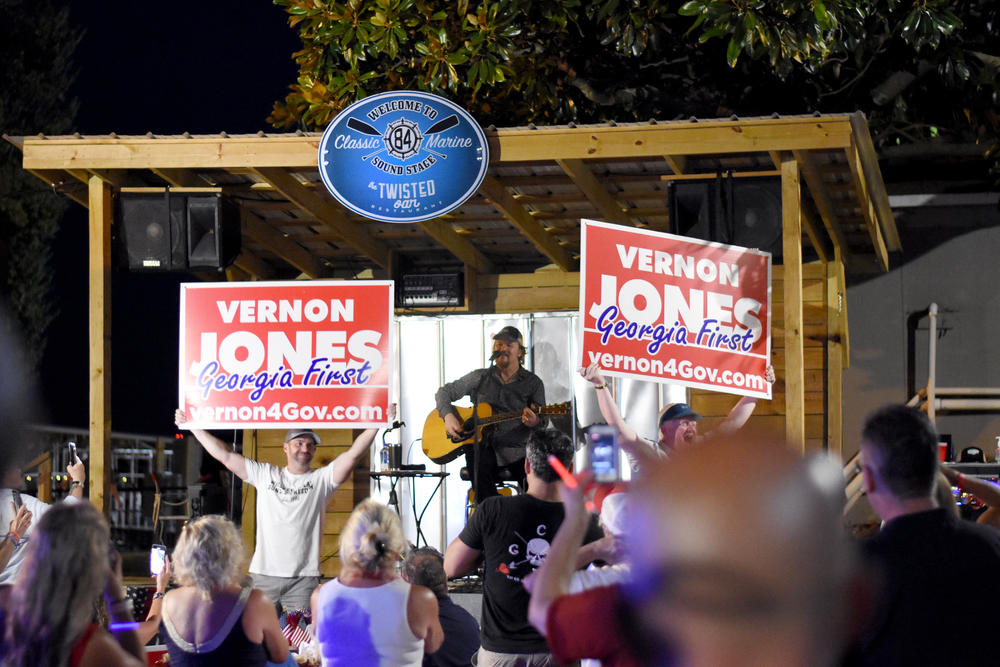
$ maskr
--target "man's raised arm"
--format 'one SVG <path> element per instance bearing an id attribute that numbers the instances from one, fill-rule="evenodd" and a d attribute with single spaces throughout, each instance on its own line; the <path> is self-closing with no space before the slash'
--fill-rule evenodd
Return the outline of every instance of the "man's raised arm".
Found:
<path id="1" fill-rule="evenodd" d="M 368 428 L 357 436 L 349 449 L 336 457 L 331 464 L 333 468 L 333 482 L 339 486 L 346 481 L 356 466 L 358 461 L 371 446 L 380 428 Z M 387 412 L 389 421 L 396 419 L 396 404 L 391 404 Z"/>
<path id="2" fill-rule="evenodd" d="M 754 410 L 758 401 L 757 397 L 747 396 L 742 396 L 730 411 L 725 420 L 717 427 L 715 431 L 718 435 L 737 432 L 748 421 Z M 773 384 L 775 381 L 775 374 L 772 366 L 768 365 L 766 369 L 765 378 L 768 383 Z"/>
<path id="3" fill-rule="evenodd" d="M 645 444 L 634 429 L 625 422 L 618 408 L 609 386 L 602 374 L 599 364 L 595 363 L 580 369 L 580 375 L 590 382 L 595 386 L 600 411 L 606 422 L 617 430 L 619 435 L 619 443 L 628 451 L 633 451 Z"/>
<path id="4" fill-rule="evenodd" d="M 247 476 L 247 470 L 244 457 L 234 451 L 223 441 L 202 429 L 189 429 L 206 451 L 240 479 L 246 482 Z M 177 409 L 175 413 L 175 423 L 179 428 L 188 429 L 185 425 L 188 420 L 183 410 Z"/>

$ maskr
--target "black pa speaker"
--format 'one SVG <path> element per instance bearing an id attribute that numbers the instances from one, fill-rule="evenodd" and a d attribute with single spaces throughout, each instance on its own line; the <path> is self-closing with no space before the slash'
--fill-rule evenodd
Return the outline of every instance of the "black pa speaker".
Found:
<path id="1" fill-rule="evenodd" d="M 238 205 L 220 195 L 211 196 L 189 196 L 187 204 L 187 245 L 188 269 L 222 269 L 230 266 L 239 254 L 241 249 L 240 217 Z"/>
<path id="2" fill-rule="evenodd" d="M 240 253 L 241 245 L 239 206 L 216 193 L 167 193 L 121 193 L 117 210 L 120 235 L 127 259 L 127 267 L 133 270 L 164 271 L 222 269 L 230 265 Z"/>
<path id="3" fill-rule="evenodd" d="M 773 264 L 780 264 L 783 252 L 781 190 L 780 180 L 765 178 L 734 179 L 721 177 L 711 179 L 672 181 L 668 183 L 668 202 L 671 232 L 680 235 L 771 252 Z"/>

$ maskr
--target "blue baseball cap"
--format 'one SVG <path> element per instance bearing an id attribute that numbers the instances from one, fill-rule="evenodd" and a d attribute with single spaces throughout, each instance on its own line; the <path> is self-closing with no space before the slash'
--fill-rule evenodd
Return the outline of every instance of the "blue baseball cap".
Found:
<path id="1" fill-rule="evenodd" d="M 693 411 L 691 407 L 686 403 L 675 403 L 668 406 L 659 418 L 658 426 L 662 426 L 663 423 L 670 420 L 685 418 L 690 418 L 696 421 L 701 420 L 701 415 Z"/>

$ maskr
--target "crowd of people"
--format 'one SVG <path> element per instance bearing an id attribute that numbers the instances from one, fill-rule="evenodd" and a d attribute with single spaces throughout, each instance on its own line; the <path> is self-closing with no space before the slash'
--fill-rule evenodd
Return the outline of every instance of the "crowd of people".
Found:
<path id="1" fill-rule="evenodd" d="M 624 421 L 599 366 L 579 370 L 598 392 L 598 404 L 632 463 L 633 479 L 610 490 L 595 484 L 588 469 L 571 474 L 576 447 L 570 438 L 538 417 L 545 390 L 522 367 L 521 335 L 507 326 L 495 338 L 497 366 L 469 375 L 438 393 L 441 415 L 463 391 L 521 409 L 519 423 L 473 454 L 469 465 L 482 468 L 479 484 L 496 482 L 485 464 L 522 466 L 522 494 L 478 494 L 467 524 L 444 552 L 407 545 L 397 513 L 371 498 L 357 505 L 340 533 L 338 577 L 320 582 L 321 519 L 328 500 L 369 450 L 376 430 L 364 430 L 344 453 L 318 469 L 312 466 L 320 436 L 310 429 L 292 429 L 285 435 L 283 468 L 246 458 L 205 430 L 192 430 L 206 452 L 257 490 L 257 543 L 248 567 L 238 527 L 222 516 L 203 516 L 186 523 L 160 575 L 146 619 L 134 620 L 106 519 L 81 497 L 86 466 L 77 459 L 67 467 L 73 483 L 67 500 L 50 506 L 18 491 L 20 470 L 3 460 L 0 518 L 9 529 L 0 549 L 0 665 L 145 665 L 144 644 L 158 634 L 174 666 L 294 664 L 279 619 L 282 609 L 307 609 L 321 664 L 533 667 L 590 661 L 604 665 L 759 665 L 808 666 L 993 664 L 988 632 L 976 631 L 968 619 L 987 620 L 1000 584 L 971 574 L 1000 567 L 1000 533 L 992 521 L 962 521 L 947 491 L 956 484 L 1000 508 L 999 487 L 938 466 L 936 432 L 924 412 L 892 404 L 869 414 L 858 441 L 864 490 L 883 525 L 875 535 L 860 543 L 845 532 L 843 475 L 830 457 L 799 455 L 779 439 L 739 432 L 754 410 L 755 399 L 741 399 L 714 433 L 698 434 L 699 415 L 686 403 L 668 405 L 660 412 L 658 440 L 644 440 Z M 481 571 L 483 590 L 480 620 L 450 599 L 447 579 Z M 178 410 L 176 423 L 184 428 L 187 416 Z"/>

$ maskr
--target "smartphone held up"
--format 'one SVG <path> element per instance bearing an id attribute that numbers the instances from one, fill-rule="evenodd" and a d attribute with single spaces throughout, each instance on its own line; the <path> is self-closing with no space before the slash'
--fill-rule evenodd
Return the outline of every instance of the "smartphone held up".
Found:
<path id="1" fill-rule="evenodd" d="M 166 548 L 164 545 L 154 544 L 150 551 L 150 571 L 153 576 L 159 575 L 162 571 L 165 563 L 166 552 Z"/>
<path id="2" fill-rule="evenodd" d="M 619 458 L 619 447 L 617 437 L 617 431 L 613 426 L 599 424 L 590 427 L 587 432 L 587 464 L 594 477 L 594 481 L 601 483 L 612 483 L 620 480 Z"/>

